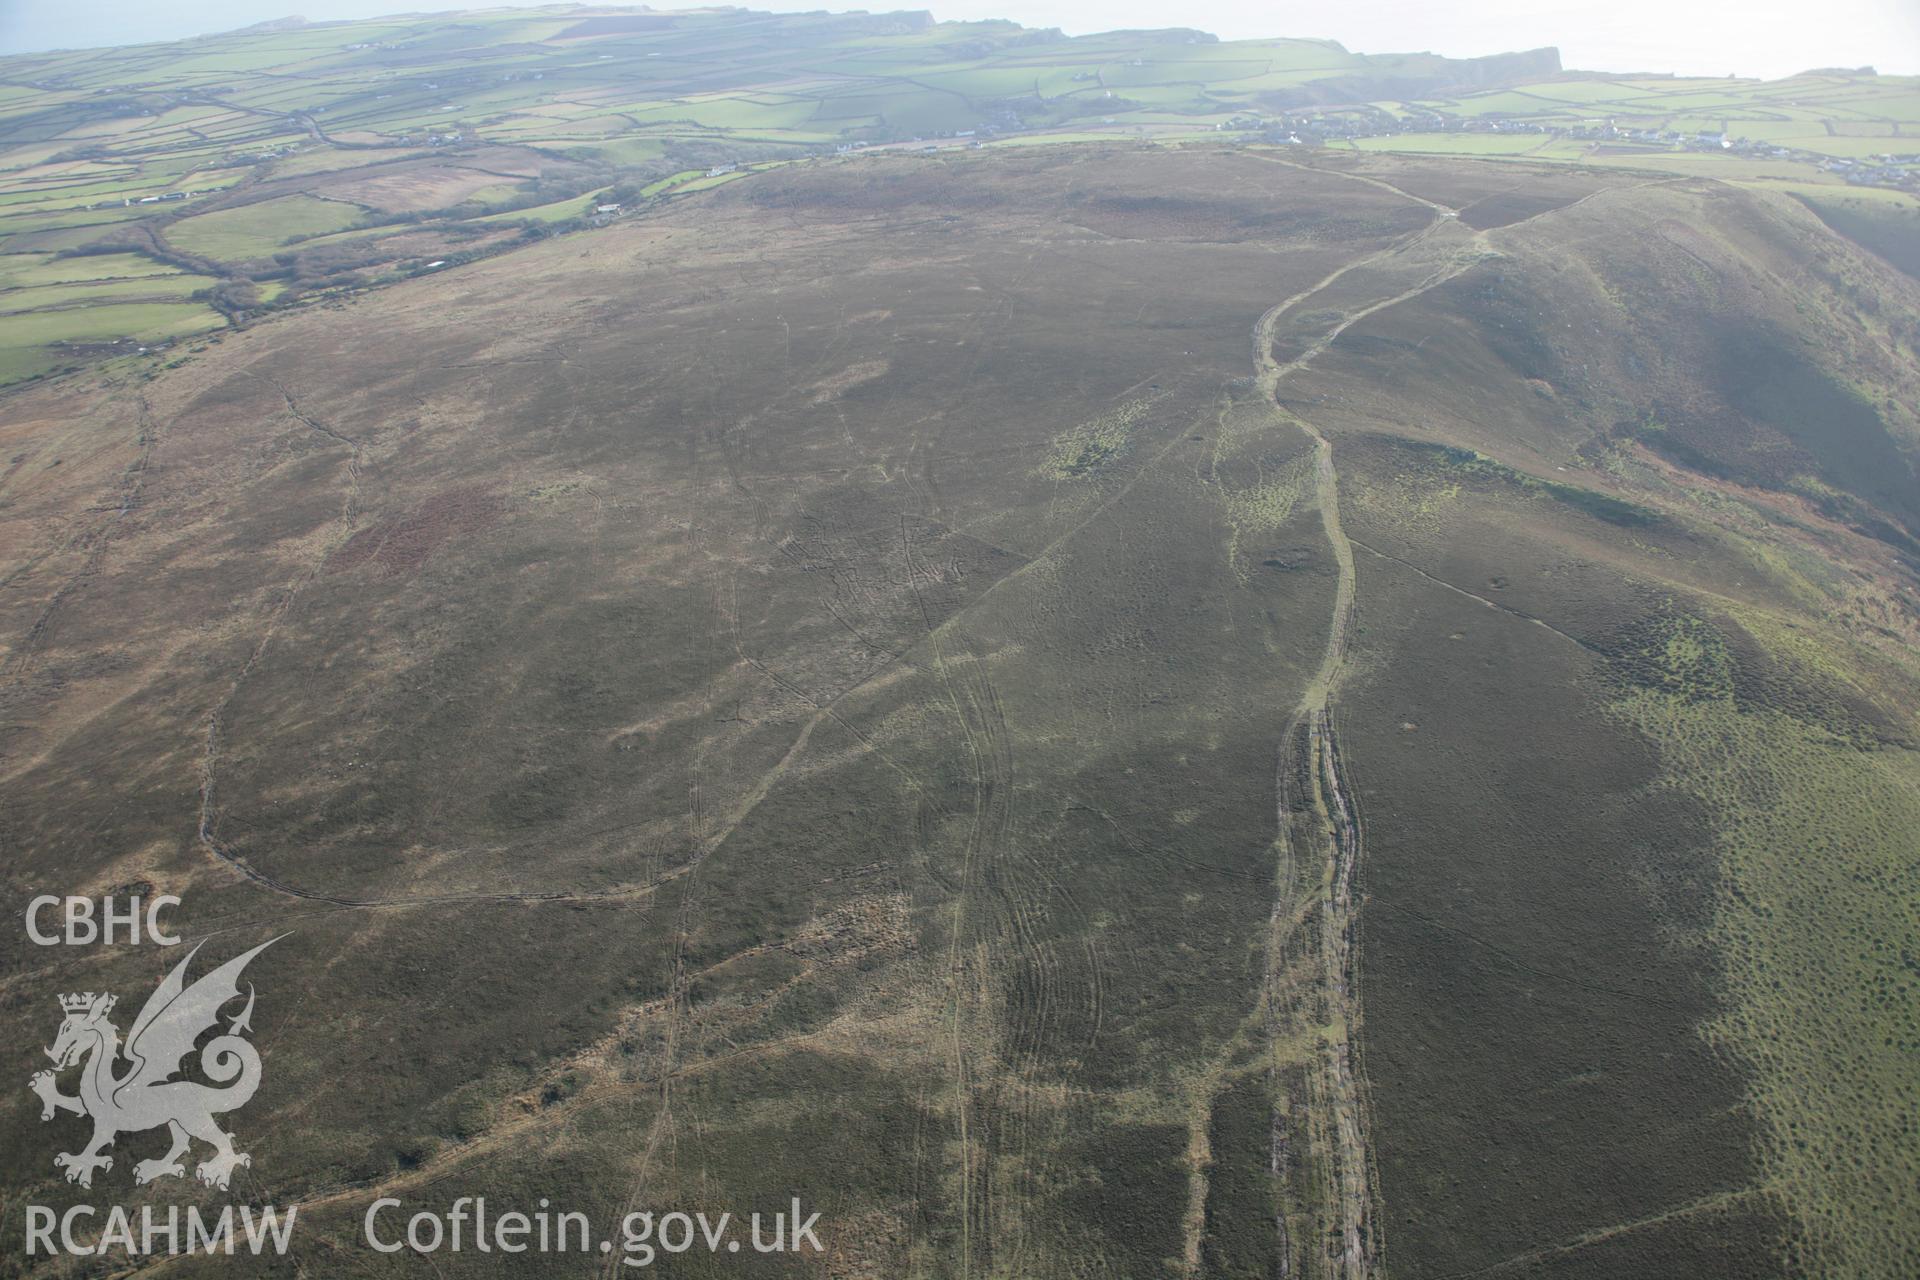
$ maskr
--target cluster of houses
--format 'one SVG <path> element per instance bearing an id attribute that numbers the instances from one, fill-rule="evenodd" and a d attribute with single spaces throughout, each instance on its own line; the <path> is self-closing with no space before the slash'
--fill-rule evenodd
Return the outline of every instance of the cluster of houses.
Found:
<path id="1" fill-rule="evenodd" d="M 1891 187 L 1920 193 L 1920 154 L 1902 154 L 1887 154 L 1862 160 L 1849 158 L 1825 159 L 1820 163 L 1822 168 L 1839 176 L 1852 185 Z"/>
<path id="2" fill-rule="evenodd" d="M 178 191 L 140 197 L 130 197 L 93 203 L 85 206 L 88 210 L 128 207 L 158 203 L 185 200 L 191 195 L 206 194 L 202 189 L 192 191 Z"/>
<path id="3" fill-rule="evenodd" d="M 982 126 L 978 128 L 947 131 L 935 131 L 926 136 L 916 135 L 906 140 L 907 144 L 917 151 L 932 152 L 941 150 L 940 140 L 952 140 L 964 143 L 970 149 L 981 149 L 984 145 L 981 135 L 992 136 L 1000 131 L 990 126 Z M 869 144 L 862 141 L 835 145 L 835 154 L 843 155 L 866 148 Z"/>
<path id="4" fill-rule="evenodd" d="M 1614 121 L 1563 125 L 1523 119 L 1451 116 L 1420 107 L 1400 116 L 1373 106 L 1354 110 L 1273 117 L 1237 116 L 1217 126 L 1220 130 L 1261 131 L 1269 141 L 1316 145 L 1330 141 L 1395 135 L 1405 133 L 1530 134 L 1658 149 L 1730 154 L 1755 159 L 1789 160 L 1815 165 L 1855 184 L 1920 190 L 1920 154 L 1890 154 L 1864 159 L 1835 158 L 1823 153 L 1717 131 L 1684 131 L 1620 125 Z"/>

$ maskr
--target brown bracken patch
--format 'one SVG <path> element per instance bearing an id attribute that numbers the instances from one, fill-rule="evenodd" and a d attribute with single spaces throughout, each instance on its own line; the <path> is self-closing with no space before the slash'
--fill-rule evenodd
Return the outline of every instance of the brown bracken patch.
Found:
<path id="1" fill-rule="evenodd" d="M 372 561 L 388 576 L 415 572 L 446 540 L 469 537 L 492 526 L 499 519 L 505 504 L 499 495 L 475 488 L 459 488 L 434 495 L 402 515 L 359 530 L 329 559 L 329 572 L 344 571 Z"/>

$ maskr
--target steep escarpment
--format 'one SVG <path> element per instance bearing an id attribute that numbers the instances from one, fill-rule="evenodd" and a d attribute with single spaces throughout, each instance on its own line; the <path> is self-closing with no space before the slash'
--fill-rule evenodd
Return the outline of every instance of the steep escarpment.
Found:
<path id="1" fill-rule="evenodd" d="M 1486 235 L 1499 256 L 1350 330 L 1301 378 L 1295 395 L 1333 442 L 1358 559 L 1356 681 L 1343 742 L 1365 825 L 1360 996 L 1389 1254 L 1416 1271 L 1486 1269 L 1492 1274 L 1898 1274 L 1914 1242 L 1885 1197 L 1909 1109 L 1892 1088 L 1917 1017 L 1899 956 L 1915 937 L 1896 831 L 1916 812 L 1914 640 L 1915 291 L 1789 202 L 1710 185 L 1653 182 L 1605 191 Z M 1465 1165 L 1473 1182 L 1434 1177 Z"/>

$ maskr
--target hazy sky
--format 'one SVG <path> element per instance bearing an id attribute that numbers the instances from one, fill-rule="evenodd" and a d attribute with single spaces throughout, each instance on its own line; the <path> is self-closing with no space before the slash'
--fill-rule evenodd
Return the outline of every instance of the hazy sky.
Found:
<path id="1" fill-rule="evenodd" d="M 1551 44 L 1560 47 L 1569 68 L 1779 76 L 1815 66 L 1871 64 L 1888 73 L 1920 74 L 1920 0 L 1324 0 L 1312 4 L 1249 0 L 902 0 L 889 4 L 865 1 L 873 9 L 929 7 L 943 19 L 999 17 L 1079 34 L 1122 27 L 1189 25 L 1232 39 L 1259 36 L 1328 36 L 1359 52 L 1431 51 L 1466 56 Z M 401 11 L 483 6 L 416 0 L 0 0 L 0 53 L 165 39 L 225 30 L 297 12 L 311 20 L 370 16 Z M 794 11 L 855 6 L 825 0 L 753 0 L 744 7 Z M 691 7 L 657 0 L 655 8 Z"/>

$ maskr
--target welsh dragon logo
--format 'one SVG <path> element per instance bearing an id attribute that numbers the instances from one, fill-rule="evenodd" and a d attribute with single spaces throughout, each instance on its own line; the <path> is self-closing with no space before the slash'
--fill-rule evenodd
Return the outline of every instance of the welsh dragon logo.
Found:
<path id="1" fill-rule="evenodd" d="M 216 1027 L 222 1007 L 240 996 L 239 977 L 246 965 L 277 938 L 244 953 L 188 985 L 185 975 L 199 945 L 178 964 L 142 1006 L 122 1047 L 118 1029 L 108 1016 L 117 1000 L 111 994 L 77 993 L 59 997 L 65 1016 L 53 1045 L 45 1051 L 56 1067 L 35 1073 L 28 1085 L 43 1101 L 43 1122 L 62 1110 L 91 1118 L 93 1137 L 79 1152 L 56 1154 L 54 1162 L 70 1182 L 90 1187 L 95 1171 L 113 1167 L 108 1151 L 118 1135 L 166 1126 L 172 1145 L 164 1157 L 136 1162 L 134 1180 L 143 1184 L 164 1176 L 184 1176 L 183 1158 L 195 1138 L 214 1147 L 213 1155 L 196 1167 L 196 1177 L 210 1186 L 226 1190 L 234 1168 L 252 1163 L 213 1116 L 243 1107 L 254 1095 L 261 1077 L 261 1056 L 242 1033 L 249 1031 L 255 996 L 248 983 L 245 1008 L 199 1050 L 200 1071 L 213 1085 L 175 1077 L 205 1032 Z M 55 1074 L 83 1061 L 77 1097 L 59 1093 Z M 122 1057 L 130 1065 L 117 1072 Z"/>

